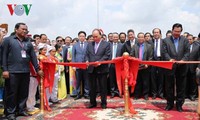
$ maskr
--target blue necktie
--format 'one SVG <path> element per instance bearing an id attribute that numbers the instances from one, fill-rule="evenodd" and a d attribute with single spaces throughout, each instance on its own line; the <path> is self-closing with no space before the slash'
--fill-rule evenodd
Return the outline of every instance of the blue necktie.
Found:
<path id="1" fill-rule="evenodd" d="M 176 47 L 176 52 L 178 52 L 178 39 L 174 39 L 175 49 Z"/>
<path id="2" fill-rule="evenodd" d="M 116 58 L 116 53 L 117 43 L 113 43 L 113 59 Z"/>
<path id="3" fill-rule="evenodd" d="M 82 41 L 80 45 L 82 50 L 84 49 L 84 45 Z"/>
<path id="4" fill-rule="evenodd" d="M 154 56 L 157 60 L 157 54 L 158 44 L 158 40 L 156 38 L 155 42 L 156 40 L 156 45 L 154 50 L 155 54 L 154 52 Z"/>

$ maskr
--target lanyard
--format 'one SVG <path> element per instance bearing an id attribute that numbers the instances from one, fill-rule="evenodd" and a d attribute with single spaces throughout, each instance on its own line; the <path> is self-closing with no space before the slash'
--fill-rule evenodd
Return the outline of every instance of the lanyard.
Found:
<path id="1" fill-rule="evenodd" d="M 24 47 L 24 45 L 19 39 L 18 42 L 21 48 L 23 49 Z"/>

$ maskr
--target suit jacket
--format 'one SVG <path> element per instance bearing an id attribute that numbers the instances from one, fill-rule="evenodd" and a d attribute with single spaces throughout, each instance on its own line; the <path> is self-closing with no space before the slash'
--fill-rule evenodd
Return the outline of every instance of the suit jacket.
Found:
<path id="1" fill-rule="evenodd" d="M 129 40 L 125 42 L 123 46 L 123 50 L 121 51 L 126 52 L 128 52 L 130 55 L 131 51 L 131 48 L 132 50 L 130 40 Z M 135 37 L 135 45 L 136 43 L 137 45 L 138 41 Z"/>
<path id="2" fill-rule="evenodd" d="M 62 55 L 64 62 L 69 62 L 67 59 L 67 55 L 69 46 L 65 46 L 64 45 L 63 50 L 62 54 L 63 53 Z"/>
<path id="3" fill-rule="evenodd" d="M 123 48 L 123 44 L 118 42 L 117 45 L 116 57 L 121 57 L 123 53 L 122 48 Z M 110 47 L 111 51 L 110 59 L 112 59 L 113 51 L 113 43 L 110 43 Z"/>
<path id="4" fill-rule="evenodd" d="M 154 46 L 155 42 L 155 38 L 154 40 L 153 38 L 152 42 L 151 46 L 152 44 L 153 54 L 153 58 L 155 61 L 155 53 L 154 48 L 155 50 L 155 44 Z M 162 57 L 162 49 L 163 39 L 160 39 L 160 46 L 159 44 L 160 48 L 160 55 L 161 59 L 159 60 L 163 60 Z"/>
<path id="5" fill-rule="evenodd" d="M 92 42 L 88 43 L 86 50 L 86 52 L 85 61 L 92 62 L 101 61 L 105 61 L 110 59 L 111 52 L 110 47 L 110 43 L 107 42 L 103 40 L 100 40 L 102 41 L 98 44 L 100 44 L 96 53 L 95 52 L 95 48 L 94 50 L 95 44 L 95 42 Z M 93 73 L 94 69 L 95 69 L 97 73 L 108 73 L 109 71 L 108 64 L 103 64 L 97 67 L 95 67 L 91 65 L 88 68 L 88 73 Z"/>
<path id="6" fill-rule="evenodd" d="M 145 42 L 144 41 L 144 46 L 143 59 L 141 60 L 152 60 L 153 58 L 153 51 L 151 45 Z M 139 43 L 138 43 L 134 45 L 134 48 L 133 46 L 131 53 L 129 54 L 133 57 L 139 58 Z"/>
<path id="7" fill-rule="evenodd" d="M 73 46 L 72 51 L 72 62 L 84 62 L 85 61 L 85 57 L 87 45 L 89 43 L 85 42 L 84 43 L 84 48 L 82 49 L 80 45 L 82 43 L 78 42 Z"/>
<path id="8" fill-rule="evenodd" d="M 165 61 L 169 61 L 170 59 L 174 59 L 179 61 L 180 60 L 188 61 L 189 59 L 189 55 L 190 49 L 188 40 L 184 37 L 182 35 L 179 39 L 178 46 L 178 52 L 176 52 L 175 44 L 174 43 L 172 35 L 170 38 L 165 38 L 163 41 L 162 50 L 162 54 L 163 58 Z"/>
<path id="9" fill-rule="evenodd" d="M 179 61 L 181 60 L 188 61 L 189 59 L 189 55 L 190 51 L 189 42 L 185 37 L 181 36 L 180 37 L 178 43 L 178 52 L 176 52 L 176 49 L 173 39 L 172 35 L 171 37 L 167 38 L 166 37 L 163 41 L 162 48 L 162 56 L 164 61 L 169 61 L 170 59 L 174 59 Z M 187 71 L 187 67 L 186 64 L 174 64 L 172 70 L 166 70 L 165 74 L 171 74 L 171 75 L 175 74 L 175 71 L 178 66 L 181 71 L 182 69 L 181 73 L 182 75 L 186 75 Z"/>
<path id="10" fill-rule="evenodd" d="M 189 61 L 200 61 L 200 44 L 199 44 L 196 42 L 194 42 L 192 46 L 192 51 L 190 53 L 189 57 Z M 186 64 L 188 65 L 188 69 L 189 69 L 191 73 L 195 73 L 196 69 L 198 66 L 198 64 Z M 199 67 L 200 69 L 200 66 Z"/>

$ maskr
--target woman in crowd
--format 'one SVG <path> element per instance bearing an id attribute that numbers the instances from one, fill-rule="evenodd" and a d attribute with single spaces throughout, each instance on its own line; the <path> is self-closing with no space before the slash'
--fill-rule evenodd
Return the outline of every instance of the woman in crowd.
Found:
<path id="1" fill-rule="evenodd" d="M 58 100 L 61 100 L 67 97 L 66 81 L 65 79 L 64 70 L 64 66 L 62 65 L 58 65 L 59 80 L 58 81 Z M 55 45 L 56 53 L 55 55 L 59 62 L 63 62 L 63 58 L 60 53 L 61 53 L 62 49 L 62 46 L 58 44 Z"/>

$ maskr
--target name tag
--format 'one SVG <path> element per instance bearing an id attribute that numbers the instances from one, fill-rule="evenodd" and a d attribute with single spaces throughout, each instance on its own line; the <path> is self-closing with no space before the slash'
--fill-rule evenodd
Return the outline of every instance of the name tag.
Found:
<path id="1" fill-rule="evenodd" d="M 22 50 L 21 52 L 22 58 L 26 58 L 26 51 Z"/>

